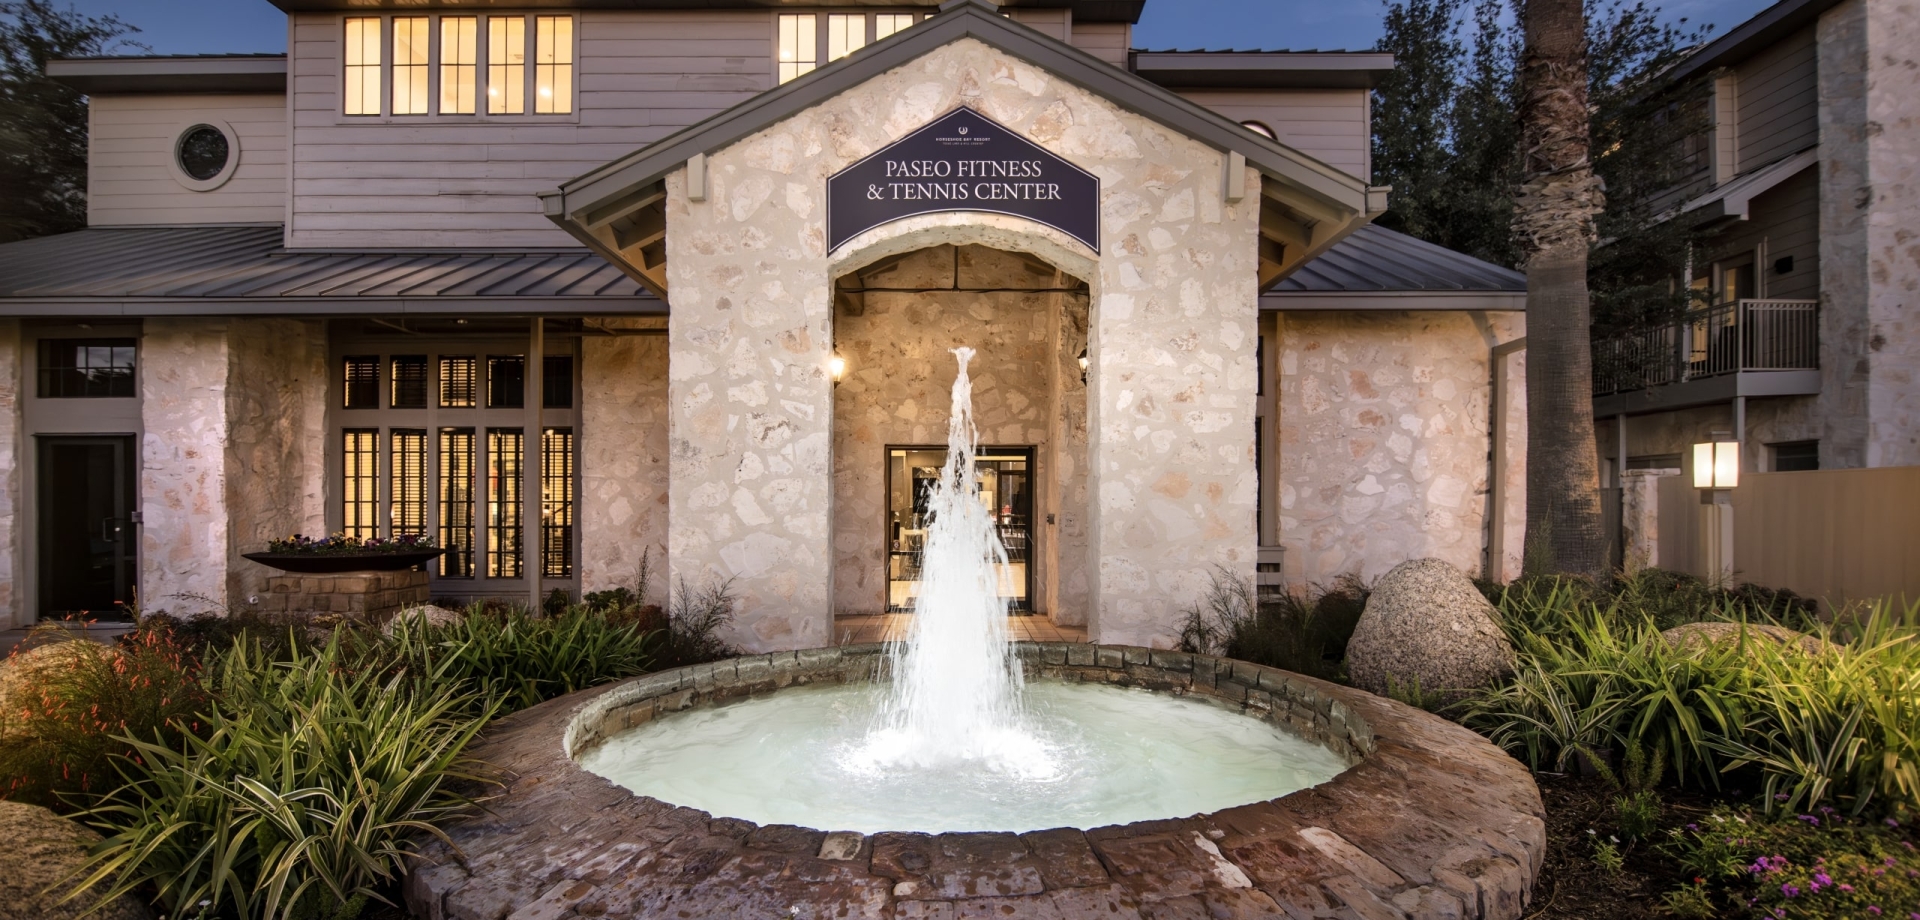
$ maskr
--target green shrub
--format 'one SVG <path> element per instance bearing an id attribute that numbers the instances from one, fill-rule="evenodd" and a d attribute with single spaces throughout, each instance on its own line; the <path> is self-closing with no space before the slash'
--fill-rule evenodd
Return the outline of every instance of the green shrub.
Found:
<path id="1" fill-rule="evenodd" d="M 555 616 L 537 618 L 519 610 L 496 612 L 475 608 L 454 623 L 435 626 L 408 619 L 393 623 L 391 636 L 374 636 L 364 651 L 376 667 L 415 675 L 432 674 L 459 687 L 477 700 L 497 701 L 504 712 L 526 708 L 556 696 L 649 671 L 654 662 L 659 638 L 636 623 L 576 605 Z"/>
<path id="2" fill-rule="evenodd" d="M 740 652 L 724 640 L 721 633 L 733 618 L 737 602 L 730 579 L 708 583 L 696 590 L 682 577 L 675 587 L 666 616 L 666 627 L 660 652 L 659 668 L 663 670 L 736 656 Z M 642 616 L 657 608 L 641 608 Z"/>
<path id="3" fill-rule="evenodd" d="M 1715 912 L 1686 914 L 1681 916 L 1730 916 L 1743 907 L 1762 917 L 1790 917 L 1811 920 L 1869 920 L 1874 917 L 1905 920 L 1920 906 L 1920 855 L 1915 852 L 1915 836 L 1896 819 L 1869 822 L 1846 818 L 1830 808 L 1772 819 L 1752 809 L 1722 806 L 1696 822 L 1675 830 L 1663 849 L 1698 880 L 1689 894 L 1669 894 L 1669 903 L 1681 902 L 1691 909 L 1703 901 Z"/>
<path id="4" fill-rule="evenodd" d="M 432 671 L 410 681 L 404 675 L 354 669 L 338 640 L 311 652 L 297 651 L 285 662 L 271 662 L 257 646 L 238 645 L 211 666 L 219 701 L 206 712 L 206 734 L 184 736 L 181 746 L 139 741 L 135 758 L 121 762 L 125 783 L 83 816 L 108 836 L 82 872 L 85 888 L 117 877 L 114 895 L 149 886 L 168 915 L 186 916 L 205 901 L 213 914 L 243 918 L 351 918 L 368 899 L 385 902 L 422 836 L 441 835 L 435 825 L 470 804 L 452 786 L 480 775 L 461 752 L 493 713 L 460 683 Z"/>
<path id="5" fill-rule="evenodd" d="M 15 651 L 0 712 L 0 797 L 65 809 L 116 782 L 113 759 L 134 751 L 128 738 L 172 744 L 195 727 L 195 715 L 207 702 L 198 678 L 198 665 L 164 629 L 143 629 L 126 637 L 117 647 L 105 647 L 83 639 L 55 643 L 24 654 Z"/>
<path id="6" fill-rule="evenodd" d="M 1520 655 L 1514 680 L 1469 702 L 1462 720 L 1537 768 L 1563 769 L 1583 755 L 1600 760 L 1637 742 L 1672 767 L 1680 783 L 1718 786 L 1722 774 L 1749 770 L 1789 809 L 1840 802 L 1856 812 L 1920 805 L 1920 641 L 1915 641 L 1920 605 L 1900 610 L 1881 604 L 1867 614 L 1853 640 L 1845 642 L 1822 626 L 1814 631 L 1832 644 L 1816 655 L 1795 646 L 1760 640 L 1675 647 L 1659 635 L 1658 624 L 1591 605 L 1573 609 L 1548 633 L 1507 625 Z"/>
<path id="7" fill-rule="evenodd" d="M 1305 590 L 1284 592 L 1276 596 L 1260 597 L 1250 582 L 1222 567 L 1211 573 L 1209 589 L 1200 602 L 1188 607 L 1180 641 L 1181 650 L 1228 657 L 1328 679 L 1340 679 L 1346 647 L 1364 609 L 1370 589 L 1352 575 L 1341 578 L 1331 586 L 1308 586 Z"/>

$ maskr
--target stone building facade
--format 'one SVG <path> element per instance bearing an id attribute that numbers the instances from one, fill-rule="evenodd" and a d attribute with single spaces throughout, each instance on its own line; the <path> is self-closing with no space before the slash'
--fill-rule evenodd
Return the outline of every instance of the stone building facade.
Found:
<path id="1" fill-rule="evenodd" d="M 460 113 L 457 101 L 346 94 L 355 61 L 341 30 L 468 14 L 364 3 L 290 13 L 299 59 L 58 61 L 52 72 L 101 100 L 95 131 L 130 148 L 95 171 L 144 192 L 99 194 L 89 230 L 0 248 L 0 468 L 0 616 L 21 623 L 133 597 L 144 610 L 240 610 L 256 603 L 272 571 L 239 558 L 286 533 L 433 536 L 451 551 L 428 569 L 434 597 L 539 599 L 636 585 L 645 564 L 653 595 L 726 583 L 737 601 L 729 640 L 755 651 L 829 645 L 836 616 L 911 608 L 918 464 L 944 443 L 956 346 L 970 346 L 979 442 L 1004 455 L 995 518 L 1009 544 L 1016 606 L 1104 642 L 1170 646 L 1186 609 L 1220 575 L 1278 585 L 1377 575 L 1408 556 L 1437 555 L 1474 572 L 1512 573 L 1524 462 L 1523 285 L 1518 275 L 1370 226 L 1390 199 L 1366 180 L 1366 89 L 1392 61 L 1261 52 L 1195 61 L 1181 52 L 1118 52 L 1139 5 L 952 2 L 936 13 L 877 14 L 750 9 L 544 11 L 523 24 L 579 36 L 564 85 L 546 69 L 523 77 L 553 111 Z M 1015 143 L 1039 163 L 1092 176 L 1092 196 L 1059 203 L 1098 228 L 1078 235 L 1044 209 L 952 204 L 914 209 L 837 238 L 828 181 L 965 113 L 988 129 L 959 144 Z M 784 39 L 789 18 L 866 31 L 867 43 L 839 60 Z M 190 123 L 149 140 L 111 120 L 144 107 Z M 224 141 L 224 165 L 185 157 L 184 137 Z M 291 99 L 288 123 L 260 122 L 274 94 Z M 144 257 L 105 275 L 88 267 L 132 250 Z M 616 38 L 678 34 L 672 48 Z M 111 172 L 152 158 L 151 176 Z"/>

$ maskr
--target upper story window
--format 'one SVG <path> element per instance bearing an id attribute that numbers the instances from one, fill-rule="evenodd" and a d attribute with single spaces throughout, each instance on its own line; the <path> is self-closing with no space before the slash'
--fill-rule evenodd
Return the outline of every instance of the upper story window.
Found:
<path id="1" fill-rule="evenodd" d="M 922 17 L 917 13 L 801 13 L 797 14 L 778 14 L 775 56 L 778 81 L 784 83 L 810 72 L 823 63 L 840 59 L 872 43 L 906 29 Z"/>
<path id="2" fill-rule="evenodd" d="M 565 115 L 575 111 L 575 18 L 569 15 L 516 15 L 370 16 L 346 18 L 343 48 L 343 114 L 351 116 L 385 116 Z"/>

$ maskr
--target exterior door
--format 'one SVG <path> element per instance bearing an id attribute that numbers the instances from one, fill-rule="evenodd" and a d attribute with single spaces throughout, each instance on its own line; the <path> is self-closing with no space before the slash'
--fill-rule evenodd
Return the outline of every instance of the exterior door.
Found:
<path id="1" fill-rule="evenodd" d="M 137 572 L 132 513 L 134 506 L 134 439 L 129 436 L 43 436 L 38 439 L 37 487 L 39 584 L 39 613 L 42 618 L 81 616 L 105 618 L 125 615 L 121 605 L 134 605 Z"/>
<path id="2" fill-rule="evenodd" d="M 1034 449 L 1030 447 L 982 447 L 975 456 L 977 483 L 982 501 L 987 505 L 1007 554 L 1007 563 L 998 569 L 1000 591 L 1013 615 L 1033 614 L 1032 526 L 1034 491 Z M 889 503 L 886 538 L 889 611 L 910 611 L 919 593 L 921 557 L 928 518 L 927 497 L 948 457 L 945 447 L 888 447 L 887 485 Z"/>

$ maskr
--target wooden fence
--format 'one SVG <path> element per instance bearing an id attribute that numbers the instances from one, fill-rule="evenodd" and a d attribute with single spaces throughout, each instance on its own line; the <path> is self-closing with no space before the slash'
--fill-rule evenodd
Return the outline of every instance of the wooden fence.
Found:
<path id="1" fill-rule="evenodd" d="M 1736 581 L 1784 589 L 1832 603 L 1892 596 L 1910 603 L 1920 600 L 1920 467 L 1744 474 L 1731 497 L 1733 512 L 1733 564 Z M 1700 497 L 1685 475 L 1660 480 L 1657 566 L 1708 577 Z"/>

